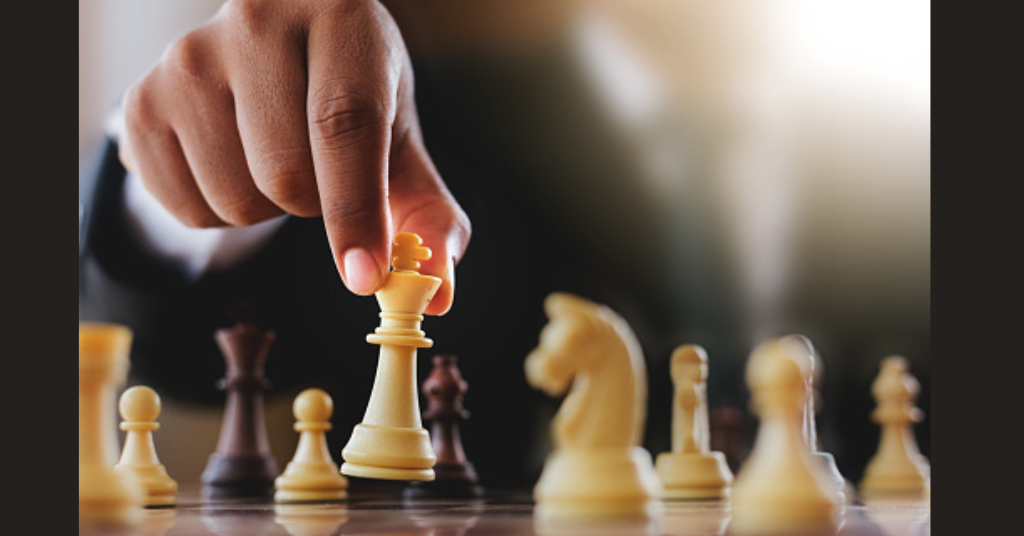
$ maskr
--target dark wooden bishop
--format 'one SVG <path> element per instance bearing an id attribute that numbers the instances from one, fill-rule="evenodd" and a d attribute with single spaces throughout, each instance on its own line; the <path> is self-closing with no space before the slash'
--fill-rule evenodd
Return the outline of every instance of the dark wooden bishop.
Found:
<path id="1" fill-rule="evenodd" d="M 218 382 L 218 388 L 228 393 L 217 449 L 210 457 L 202 477 L 204 497 L 260 497 L 273 496 L 274 480 L 278 473 L 277 464 L 270 451 L 264 416 L 264 392 L 271 388 L 264 375 L 264 366 L 270 347 L 276 336 L 275 331 L 264 331 L 252 324 L 239 323 L 232 327 L 219 330 L 215 333 L 215 339 L 225 358 L 227 375 Z"/>
<path id="2" fill-rule="evenodd" d="M 421 388 L 429 404 L 423 415 L 424 419 L 431 422 L 431 440 L 437 459 L 434 469 L 436 477 L 434 481 L 415 482 L 406 489 L 406 495 L 413 498 L 426 497 L 474 497 L 482 495 L 483 490 L 478 484 L 478 477 L 472 463 L 467 460 L 462 444 L 459 428 L 460 422 L 469 418 L 469 412 L 463 408 L 463 399 L 468 389 L 468 384 L 463 378 L 457 366 L 457 358 L 453 355 L 438 355 L 433 357 L 433 369 Z"/>

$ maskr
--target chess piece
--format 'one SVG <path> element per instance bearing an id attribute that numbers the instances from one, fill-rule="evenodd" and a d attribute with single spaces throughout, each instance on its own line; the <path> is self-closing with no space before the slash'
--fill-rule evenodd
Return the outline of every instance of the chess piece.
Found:
<path id="1" fill-rule="evenodd" d="M 826 469 L 837 499 L 842 505 L 852 501 L 852 493 L 848 493 L 849 486 L 846 480 L 840 472 L 834 458 L 831 453 L 821 451 L 816 432 L 816 417 L 815 401 L 820 397 L 817 385 L 821 384 L 823 373 L 821 360 L 809 339 L 801 335 L 789 335 L 780 339 L 780 343 L 784 345 L 792 358 L 802 360 L 804 364 L 801 369 L 806 371 L 805 383 L 807 387 L 807 394 L 803 414 L 803 436 L 812 453 Z"/>
<path id="2" fill-rule="evenodd" d="M 347 498 L 348 479 L 341 475 L 329 452 L 325 434 L 331 427 L 330 421 L 333 411 L 333 402 L 330 396 L 321 389 L 305 389 L 293 402 L 293 413 L 297 422 L 294 426 L 295 430 L 301 434 L 295 454 L 284 473 L 275 480 L 275 501 L 280 502 L 336 501 Z"/>
<path id="3" fill-rule="evenodd" d="M 433 370 L 422 386 L 422 391 L 429 403 L 423 417 L 432 423 L 431 431 L 432 447 L 438 459 L 434 466 L 435 480 L 424 482 L 414 482 L 405 491 L 406 496 L 411 498 L 424 497 L 478 497 L 484 492 L 478 484 L 478 477 L 472 464 L 467 459 L 462 445 L 459 422 L 469 418 L 469 412 L 463 408 L 463 400 L 468 388 L 457 366 L 457 357 L 452 355 L 438 355 L 433 357 Z"/>
<path id="4" fill-rule="evenodd" d="M 860 488 L 861 494 L 870 496 L 891 495 L 928 495 L 930 491 L 930 469 L 928 461 L 920 452 L 913 434 L 912 424 L 920 421 L 924 414 L 913 405 L 920 390 L 919 382 L 908 372 L 909 367 L 907 360 L 901 357 L 890 357 L 882 361 L 880 373 L 872 386 L 872 393 L 878 404 L 871 418 L 882 427 L 878 451 L 868 464 Z"/>
<path id="5" fill-rule="evenodd" d="M 81 525 L 136 525 L 141 521 L 144 490 L 135 475 L 113 471 L 117 458 L 117 437 L 113 417 L 114 399 L 117 387 L 125 382 L 129 365 L 128 356 L 132 335 L 128 328 L 122 325 L 81 322 L 79 326 L 79 521 Z"/>
<path id="6" fill-rule="evenodd" d="M 395 237 L 393 247 L 393 270 L 376 296 L 381 309 L 381 324 L 373 334 L 367 335 L 367 342 L 381 346 L 377 372 L 364 420 L 355 427 L 348 443 L 341 452 L 344 462 L 340 472 L 349 476 L 390 480 L 428 481 L 436 477 L 432 468 L 436 460 L 427 431 L 422 427 L 416 383 L 416 348 L 429 348 L 434 344 L 419 328 L 423 318 L 422 314 L 441 284 L 441 278 L 418 274 L 419 260 L 429 260 L 432 251 L 422 245 L 420 237 L 412 233 L 400 233 Z"/>
<path id="7" fill-rule="evenodd" d="M 139 480 L 145 489 L 144 505 L 148 507 L 175 506 L 178 484 L 168 474 L 165 468 L 159 461 L 151 433 L 161 426 L 156 422 L 161 410 L 161 403 L 158 394 L 147 386 L 136 386 L 127 390 L 122 394 L 119 405 L 120 414 L 124 420 L 120 425 L 121 430 L 126 431 L 125 442 L 120 461 L 114 470 L 133 473 Z"/>
<path id="8" fill-rule="evenodd" d="M 641 348 L 628 324 L 611 309 L 565 293 L 554 293 L 547 297 L 543 305 L 550 320 L 540 336 L 540 344 L 527 358 L 524 365 L 528 383 L 552 396 L 560 395 L 573 386 L 552 423 L 554 451 L 548 458 L 534 492 L 537 519 L 589 519 L 607 517 L 651 518 L 659 514 L 661 487 L 648 452 L 639 446 L 645 416 L 646 394 L 646 372 Z"/>
<path id="9" fill-rule="evenodd" d="M 210 457 L 202 475 L 203 495 L 210 498 L 231 497 L 255 497 L 272 496 L 275 477 L 278 473 L 277 464 L 270 451 L 265 424 L 263 404 L 263 392 L 271 388 L 264 376 L 263 368 L 271 345 L 277 335 L 272 331 L 264 331 L 252 324 L 238 323 L 234 327 L 217 330 L 215 337 L 226 361 L 226 376 L 218 382 L 218 388 L 227 391 L 227 398 L 221 430 L 216 450 Z"/>
<path id="10" fill-rule="evenodd" d="M 675 399 L 673 405 L 672 452 L 659 454 L 655 468 L 663 487 L 663 497 L 669 499 L 723 499 L 729 496 L 733 476 L 722 453 L 710 451 L 710 444 L 706 386 L 708 370 L 706 352 L 702 347 L 694 345 L 679 346 L 672 354 L 670 370 L 675 387 Z"/>
<path id="11" fill-rule="evenodd" d="M 772 339 L 756 348 L 747 365 L 747 380 L 752 396 L 752 406 L 761 421 L 753 450 L 737 476 L 733 489 L 731 531 L 747 534 L 776 534 L 805 531 L 833 531 L 838 529 L 841 504 L 836 495 L 826 468 L 812 452 L 803 436 L 804 411 L 808 394 L 806 378 L 811 373 L 807 360 L 794 358 L 787 342 Z"/>

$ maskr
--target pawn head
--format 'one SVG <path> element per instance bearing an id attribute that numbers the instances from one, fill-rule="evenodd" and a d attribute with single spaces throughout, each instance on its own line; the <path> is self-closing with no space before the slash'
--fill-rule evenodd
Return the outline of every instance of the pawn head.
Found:
<path id="1" fill-rule="evenodd" d="M 677 347 L 672 353 L 670 365 L 670 373 L 674 380 L 678 382 L 685 378 L 689 379 L 696 382 L 703 382 L 707 380 L 708 372 L 708 359 L 707 354 L 704 348 L 698 345 L 687 344 Z"/>
<path id="2" fill-rule="evenodd" d="M 311 388 L 305 390 L 297 396 L 293 404 L 293 413 L 296 420 L 300 422 L 320 422 L 330 420 L 333 413 L 333 401 L 329 394 L 322 390 L 317 388 Z"/>
<path id="3" fill-rule="evenodd" d="M 132 422 L 155 422 L 161 411 L 161 402 L 158 394 L 152 389 L 146 386 L 136 386 L 126 390 L 122 395 L 119 402 L 119 408 L 121 416 L 125 421 Z"/>
<path id="4" fill-rule="evenodd" d="M 890 356 L 881 361 L 881 368 L 882 372 L 901 374 L 909 371 L 909 364 L 906 358 L 899 356 Z"/>
<path id="5" fill-rule="evenodd" d="M 764 417 L 767 413 L 802 407 L 806 398 L 806 380 L 810 372 L 806 367 L 806 361 L 795 359 L 778 344 L 778 340 L 771 340 L 758 346 L 754 351 L 747 365 L 746 376 L 752 395 L 751 400 L 754 412 Z"/>

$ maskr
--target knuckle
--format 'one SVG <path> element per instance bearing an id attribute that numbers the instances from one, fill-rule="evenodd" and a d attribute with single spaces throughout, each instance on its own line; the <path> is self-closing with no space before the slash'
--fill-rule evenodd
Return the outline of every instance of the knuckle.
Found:
<path id="1" fill-rule="evenodd" d="M 314 173 L 308 165 L 298 164 L 292 162 L 276 160 L 261 166 L 255 177 L 259 190 L 267 197 L 275 203 L 286 208 L 300 216 L 311 216 L 317 214 L 319 207 L 319 202 Z"/>
<path id="2" fill-rule="evenodd" d="M 161 62 L 169 75 L 179 82 L 195 83 L 208 78 L 211 65 L 211 55 L 205 38 L 197 31 L 193 31 L 172 42 L 168 47 Z"/>
<path id="3" fill-rule="evenodd" d="M 263 0 L 231 0 L 225 4 L 222 11 L 228 25 L 241 36 L 252 37 L 265 34 L 269 24 L 273 23 L 271 4 Z"/>
<path id="4" fill-rule="evenodd" d="M 319 91 L 310 102 L 309 118 L 311 138 L 319 141 L 323 141 L 386 129 L 388 121 L 387 113 L 379 100 L 354 92 L 347 92 L 327 94 L 323 91 Z"/>
<path id="5" fill-rule="evenodd" d="M 161 200 L 165 207 L 184 225 L 191 228 L 202 229 L 222 226 L 224 223 L 210 208 L 204 205 L 168 202 L 169 201 Z"/>
<path id="6" fill-rule="evenodd" d="M 181 223 L 188 227 L 192 228 L 203 229 L 217 227 L 224 224 L 215 214 L 203 211 L 180 211 L 174 214 Z"/>
<path id="7" fill-rule="evenodd" d="M 253 199 L 241 199 L 232 203 L 217 207 L 217 212 L 221 220 L 233 226 L 250 226 L 261 222 L 276 214 L 268 210 Z"/>
<path id="8" fill-rule="evenodd" d="M 137 137 L 155 124 L 155 108 L 152 103 L 152 99 L 145 79 L 130 87 L 125 95 L 124 104 L 124 116 L 126 132 L 129 136 Z"/>

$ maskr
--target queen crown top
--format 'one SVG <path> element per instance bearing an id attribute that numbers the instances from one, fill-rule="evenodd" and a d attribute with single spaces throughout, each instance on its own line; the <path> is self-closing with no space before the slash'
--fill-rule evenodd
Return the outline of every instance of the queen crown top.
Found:
<path id="1" fill-rule="evenodd" d="M 416 272 L 420 266 L 419 260 L 430 260 L 432 253 L 430 249 L 422 246 L 422 240 L 416 233 L 400 233 L 394 237 L 392 256 L 392 266 L 395 271 L 408 272 Z"/>

